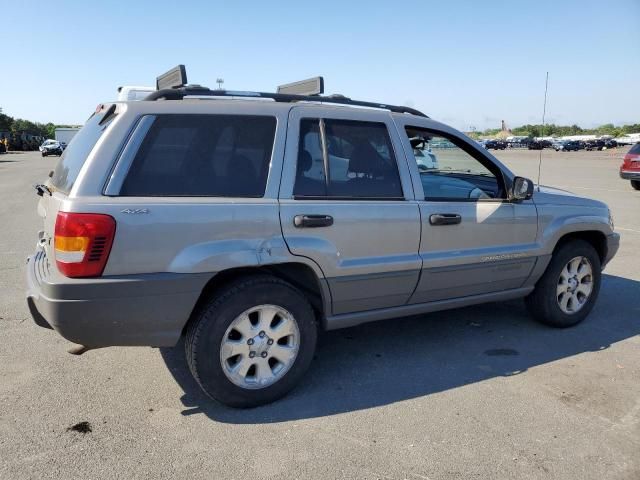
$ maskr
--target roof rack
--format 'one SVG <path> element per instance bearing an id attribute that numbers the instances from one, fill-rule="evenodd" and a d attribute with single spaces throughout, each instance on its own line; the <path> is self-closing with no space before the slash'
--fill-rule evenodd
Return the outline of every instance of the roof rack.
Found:
<path id="1" fill-rule="evenodd" d="M 384 109 L 398 113 L 405 113 L 428 118 L 425 114 L 415 109 L 408 107 L 391 105 L 380 103 L 353 100 L 342 95 L 332 95 L 326 96 L 320 95 L 324 89 L 324 82 L 322 76 L 278 87 L 279 93 L 215 90 L 199 85 L 187 85 L 185 65 L 180 65 L 159 77 L 157 81 L 158 90 L 145 97 L 144 101 L 169 100 L 181 100 L 188 96 L 265 98 L 284 103 L 307 102 L 316 102 L 373 108 Z M 295 93 L 285 93 L 290 91 L 305 92 L 305 94 Z"/>
<path id="2" fill-rule="evenodd" d="M 152 93 L 145 98 L 146 101 L 165 100 L 181 100 L 185 97 L 190 96 L 229 97 L 266 98 L 279 102 L 290 103 L 301 102 L 316 102 L 336 104 L 383 109 L 398 113 L 406 113 L 429 118 L 425 114 L 415 109 L 409 107 L 354 100 L 344 96 L 340 95 L 323 96 L 319 95 L 303 95 L 257 92 L 245 92 L 221 90 L 211 90 L 205 87 L 197 86 L 189 86 L 173 89 L 164 89 Z"/>

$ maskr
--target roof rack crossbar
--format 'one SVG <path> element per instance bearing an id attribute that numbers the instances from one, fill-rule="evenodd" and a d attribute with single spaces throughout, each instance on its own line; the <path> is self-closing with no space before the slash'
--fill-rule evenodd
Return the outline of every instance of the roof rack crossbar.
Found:
<path id="1" fill-rule="evenodd" d="M 205 87 L 196 86 L 190 87 L 185 87 L 165 89 L 159 90 L 148 95 L 144 101 L 169 100 L 181 100 L 188 96 L 232 97 L 261 98 L 265 98 L 272 99 L 277 102 L 289 103 L 302 102 L 306 101 L 347 105 L 372 108 L 385 109 L 395 113 L 405 113 L 428 118 L 428 116 L 417 110 L 409 107 L 354 100 L 340 95 L 331 96 L 311 95 L 302 95 L 279 93 L 253 92 L 244 92 L 220 90 L 212 90 Z"/>

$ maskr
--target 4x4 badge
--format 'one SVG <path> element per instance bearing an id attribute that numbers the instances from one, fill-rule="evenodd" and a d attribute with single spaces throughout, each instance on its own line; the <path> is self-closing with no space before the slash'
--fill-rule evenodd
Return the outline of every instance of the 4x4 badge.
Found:
<path id="1" fill-rule="evenodd" d="M 145 208 L 137 208 L 133 209 L 131 208 L 127 208 L 122 210 L 121 209 L 121 213 L 130 214 L 147 214 L 149 213 L 149 209 Z"/>

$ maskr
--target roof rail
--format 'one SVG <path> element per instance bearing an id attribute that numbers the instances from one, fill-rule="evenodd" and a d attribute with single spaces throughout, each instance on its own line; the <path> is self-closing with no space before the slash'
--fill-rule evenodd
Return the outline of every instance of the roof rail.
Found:
<path id="1" fill-rule="evenodd" d="M 159 90 L 148 95 L 144 100 L 148 101 L 165 100 L 181 100 L 185 97 L 190 96 L 233 97 L 262 98 L 272 99 L 277 102 L 289 103 L 302 102 L 316 102 L 373 108 L 384 109 L 397 113 L 405 113 L 428 118 L 425 114 L 415 109 L 408 107 L 391 105 L 380 103 L 353 100 L 347 97 L 340 95 L 323 96 L 319 95 L 302 95 L 279 93 L 253 92 L 218 90 L 212 90 L 208 88 L 196 85 Z"/>

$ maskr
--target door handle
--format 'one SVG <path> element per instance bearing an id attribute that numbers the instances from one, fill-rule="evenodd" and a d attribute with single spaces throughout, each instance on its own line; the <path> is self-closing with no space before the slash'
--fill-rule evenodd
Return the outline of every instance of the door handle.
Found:
<path id="1" fill-rule="evenodd" d="M 430 215 L 429 219 L 430 225 L 455 225 L 461 223 L 461 216 L 458 214 L 444 213 L 439 214 L 434 214 Z"/>
<path id="2" fill-rule="evenodd" d="M 303 214 L 301 215 L 296 215 L 294 218 L 294 226 L 298 228 L 310 228 L 327 227 L 333 225 L 333 217 L 329 215 L 323 215 Z"/>

